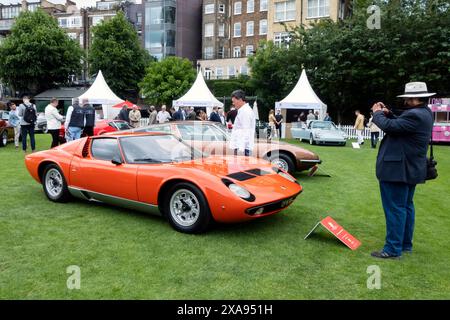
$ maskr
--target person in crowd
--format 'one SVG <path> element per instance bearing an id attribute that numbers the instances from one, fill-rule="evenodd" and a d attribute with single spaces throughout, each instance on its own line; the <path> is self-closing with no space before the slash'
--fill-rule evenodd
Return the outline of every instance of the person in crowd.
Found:
<path id="1" fill-rule="evenodd" d="M 307 117 L 305 113 L 306 112 L 301 112 L 299 118 L 301 128 L 305 128 L 306 127 Z"/>
<path id="2" fill-rule="evenodd" d="M 313 110 L 309 110 L 309 112 L 307 116 L 307 122 L 306 124 L 308 128 L 310 123 L 310 122 L 316 120 L 315 116 L 313 112 Z"/>
<path id="3" fill-rule="evenodd" d="M 195 109 L 194 111 L 194 107 L 190 107 L 189 110 L 188 116 L 188 120 L 196 120 L 197 115 L 196 114 Z"/>
<path id="4" fill-rule="evenodd" d="M 18 149 L 19 147 L 20 127 L 20 117 L 19 117 L 17 108 L 15 103 L 11 102 L 10 102 L 6 104 L 8 105 L 7 106 L 10 110 L 9 115 L 9 119 L 8 121 L 10 126 L 14 128 L 14 140 L 15 148 Z"/>
<path id="5" fill-rule="evenodd" d="M 225 115 L 224 110 L 221 106 L 220 108 L 219 106 L 218 111 L 220 119 L 220 123 L 224 126 L 226 126 L 226 119 Z"/>
<path id="6" fill-rule="evenodd" d="M 275 125 L 278 132 L 278 138 L 281 138 L 282 136 L 282 126 L 283 120 L 284 122 L 283 115 L 281 113 L 281 109 L 277 109 L 275 117 L 276 121 Z"/>
<path id="7" fill-rule="evenodd" d="M 148 125 L 156 124 L 157 122 L 157 114 L 158 114 L 156 110 L 155 106 L 151 105 L 149 111 L 150 109 L 149 116 Z"/>
<path id="8" fill-rule="evenodd" d="M 95 108 L 89 103 L 88 99 L 83 99 L 82 102 L 82 106 L 84 114 L 84 121 L 83 134 L 87 136 L 94 136 L 95 119 L 96 121 Z"/>
<path id="9" fill-rule="evenodd" d="M 127 121 L 125 122 L 130 123 L 129 115 L 129 111 L 127 106 L 128 105 L 124 104 L 121 109 L 118 115 L 118 119 L 120 120 Z"/>
<path id="10" fill-rule="evenodd" d="M 176 121 L 184 121 L 186 119 L 185 116 L 184 109 L 183 111 L 182 107 L 179 107 L 178 110 L 173 113 L 173 120 Z"/>
<path id="11" fill-rule="evenodd" d="M 332 122 L 332 118 L 330 116 L 328 112 L 326 112 L 326 114 L 324 118 L 324 121 L 327 121 Z"/>
<path id="12" fill-rule="evenodd" d="M 233 106 L 227 114 L 226 121 L 226 122 L 231 124 L 231 128 L 233 125 L 238 112 L 236 108 Z"/>
<path id="13" fill-rule="evenodd" d="M 19 105 L 18 115 L 21 119 L 20 125 L 21 127 L 22 145 L 22 149 L 25 153 L 27 150 L 27 137 L 29 134 L 30 138 L 31 151 L 34 152 L 35 150 L 35 126 L 37 118 L 37 110 L 35 105 L 30 102 L 30 96 L 23 96 L 23 103 Z"/>
<path id="14" fill-rule="evenodd" d="M 62 122 L 64 122 L 64 118 L 59 112 L 57 108 L 59 101 L 55 98 L 50 99 L 50 104 L 47 105 L 45 109 L 45 116 L 47 124 L 48 133 L 51 135 L 52 139 L 51 148 L 53 148 L 59 145 L 59 134 Z"/>
<path id="15" fill-rule="evenodd" d="M 378 126 L 373 122 L 373 112 L 370 112 L 370 118 L 368 122 L 367 127 L 369 128 L 371 135 L 371 146 L 372 148 L 376 148 L 378 140 L 380 134 L 380 130 Z"/>
<path id="16" fill-rule="evenodd" d="M 73 101 L 72 106 L 69 107 L 66 114 L 66 119 L 64 124 L 65 128 L 66 136 L 66 140 L 67 142 L 76 140 L 80 138 L 83 129 L 85 124 L 85 120 L 84 111 L 82 107 L 80 106 L 78 98 L 74 98 Z"/>
<path id="17" fill-rule="evenodd" d="M 130 124 L 133 128 L 137 128 L 140 126 L 141 114 L 141 113 L 137 105 L 133 105 L 132 108 L 132 109 L 129 114 Z"/>
<path id="18" fill-rule="evenodd" d="M 161 110 L 158 112 L 157 117 L 157 123 L 164 123 L 170 121 L 172 118 L 170 114 L 166 110 L 166 105 L 162 105 Z"/>
<path id="19" fill-rule="evenodd" d="M 273 137 L 277 137 L 276 120 L 275 113 L 273 109 L 272 108 L 269 112 L 269 116 L 268 118 L 270 130 L 270 135 L 269 137 L 270 141 Z"/>
<path id="20" fill-rule="evenodd" d="M 250 156 L 252 150 L 254 146 L 254 138 L 255 134 L 256 122 L 255 115 L 252 109 L 246 101 L 245 93 L 241 90 L 235 90 L 231 96 L 233 105 L 238 112 L 236 117 L 234 123 L 231 135 L 231 147 L 234 151 L 234 154 L 237 155 L 239 151 L 244 152 L 244 156 Z"/>
<path id="21" fill-rule="evenodd" d="M 219 115 L 218 111 L 218 107 L 216 106 L 214 106 L 209 118 L 209 121 L 220 123 L 221 123 L 220 115 Z"/>
<path id="22" fill-rule="evenodd" d="M 355 112 L 356 118 L 354 126 L 354 128 L 356 131 L 357 137 L 357 141 L 359 145 L 363 145 L 364 144 L 363 133 L 362 135 L 364 128 L 364 119 L 365 119 L 363 114 L 361 114 L 359 110 L 356 110 Z"/>
<path id="23" fill-rule="evenodd" d="M 203 121 L 207 121 L 207 113 L 203 110 L 201 109 L 199 112 L 198 117 L 197 115 L 197 120 Z"/>
<path id="24" fill-rule="evenodd" d="M 401 113 L 398 117 L 381 102 L 375 103 L 372 108 L 373 114 L 373 121 L 385 134 L 381 142 L 377 157 L 376 174 L 380 184 L 381 198 L 386 220 L 386 232 L 385 245 L 381 251 L 371 252 L 373 257 L 384 259 L 397 258 L 401 257 L 402 253 L 411 253 L 413 246 L 413 236 L 415 220 L 415 209 L 413 201 L 416 185 L 425 182 L 427 174 L 427 154 L 433 126 L 433 115 L 427 104 L 428 98 L 436 93 L 429 93 L 426 84 L 422 82 L 410 82 L 405 85 L 405 93 L 397 97 L 404 98 L 404 106 Z"/>
<path id="25" fill-rule="evenodd" d="M 315 111 L 314 114 L 315 120 L 319 120 L 319 111 Z"/>

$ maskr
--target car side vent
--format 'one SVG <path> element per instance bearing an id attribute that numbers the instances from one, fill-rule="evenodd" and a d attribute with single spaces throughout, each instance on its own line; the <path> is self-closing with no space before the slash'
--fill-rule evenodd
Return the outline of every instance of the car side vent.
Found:
<path id="1" fill-rule="evenodd" d="M 87 157 L 89 154 L 90 139 L 87 139 L 87 140 L 84 146 L 82 151 L 82 155 L 83 157 Z"/>

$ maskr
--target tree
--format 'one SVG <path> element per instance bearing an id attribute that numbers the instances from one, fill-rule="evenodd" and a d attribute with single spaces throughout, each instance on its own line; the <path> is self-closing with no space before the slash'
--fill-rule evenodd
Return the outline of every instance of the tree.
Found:
<path id="1" fill-rule="evenodd" d="M 115 93 L 124 98 L 135 100 L 139 90 L 138 85 L 145 73 L 145 69 L 151 59 L 146 50 L 141 47 L 136 31 L 133 27 L 126 19 L 122 12 L 118 12 L 116 16 L 111 19 L 104 21 L 93 28 L 93 41 L 89 53 L 90 74 L 94 74 L 101 70 L 108 82 L 108 84 Z"/>
<path id="2" fill-rule="evenodd" d="M 78 43 L 69 38 L 65 32 L 59 28 L 56 20 L 39 9 L 34 12 L 22 12 L 16 20 L 10 34 L 0 46 L 0 78 L 16 90 L 33 93 L 37 93 L 60 84 L 68 83 L 70 75 L 80 73 L 81 67 L 82 51 Z"/>
<path id="3" fill-rule="evenodd" d="M 141 92 L 146 102 L 155 105 L 160 105 L 162 104 L 171 105 L 172 101 L 180 97 L 187 92 L 192 85 L 196 77 L 196 72 L 191 62 L 187 59 L 176 57 L 168 57 L 159 62 L 151 62 L 149 66 L 146 70 L 146 74 L 143 80 L 140 84 Z"/>

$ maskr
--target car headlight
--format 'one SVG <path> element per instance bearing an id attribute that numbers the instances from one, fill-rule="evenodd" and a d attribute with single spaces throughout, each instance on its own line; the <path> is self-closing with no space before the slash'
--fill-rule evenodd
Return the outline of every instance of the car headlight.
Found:
<path id="1" fill-rule="evenodd" d="M 315 138 L 320 138 L 321 137 L 320 133 L 316 133 L 314 134 Z"/>
<path id="2" fill-rule="evenodd" d="M 251 195 L 249 191 L 242 187 L 236 184 L 233 183 L 228 185 L 229 189 L 240 198 L 247 199 L 251 198 Z"/>
<path id="3" fill-rule="evenodd" d="M 278 173 L 279 175 L 292 182 L 296 183 L 298 181 L 290 175 L 280 170 Z"/>

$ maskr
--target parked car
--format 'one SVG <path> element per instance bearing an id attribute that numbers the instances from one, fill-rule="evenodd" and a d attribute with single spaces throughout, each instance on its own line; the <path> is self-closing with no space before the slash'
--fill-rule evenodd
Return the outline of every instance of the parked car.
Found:
<path id="1" fill-rule="evenodd" d="M 291 127 L 291 133 L 292 137 L 298 139 L 303 140 L 307 140 L 311 145 L 316 144 L 321 144 L 340 145 L 345 146 L 346 142 L 347 136 L 342 130 L 338 129 L 334 123 L 330 121 L 321 121 L 315 120 L 310 122 L 307 128 L 303 127 Z"/>
<path id="2" fill-rule="evenodd" d="M 182 121 L 180 122 L 171 122 L 163 124 L 157 124 L 140 128 L 133 130 L 136 132 L 162 132 L 171 133 L 192 145 L 199 148 L 204 152 L 215 154 L 228 154 L 233 153 L 228 149 L 229 145 L 230 135 L 224 127 L 208 121 Z M 316 154 L 303 148 L 297 146 L 282 142 L 273 141 L 269 142 L 265 139 L 261 139 L 256 141 L 254 150 L 252 154 L 256 157 L 268 160 L 278 167 L 292 174 L 298 171 L 307 170 L 322 162 Z"/>
<path id="3" fill-rule="evenodd" d="M 9 125 L 9 113 L 8 111 L 0 110 L 0 147 L 2 147 L 6 146 L 8 142 L 14 140 L 14 128 Z"/>
<path id="4" fill-rule="evenodd" d="M 41 184 L 48 199 L 55 202 L 66 202 L 73 196 L 90 201 L 98 201 L 140 210 L 159 213 L 166 217 L 175 230 L 188 233 L 197 233 L 205 231 L 213 221 L 228 223 L 250 220 L 274 214 L 286 208 L 296 199 L 302 188 L 295 178 L 265 161 L 254 158 L 214 156 L 207 157 L 173 135 L 161 133 L 123 133 L 116 135 L 107 135 L 82 138 L 48 150 L 30 154 L 25 159 L 26 167 L 33 178 Z"/>
<path id="5" fill-rule="evenodd" d="M 94 135 L 101 135 L 109 132 L 113 132 L 123 130 L 128 130 L 133 128 L 125 121 L 121 120 L 100 120 L 96 122 L 94 129 Z M 59 136 L 60 143 L 64 143 L 66 142 L 65 135 L 65 128 L 63 124 L 60 129 Z"/>
<path id="6" fill-rule="evenodd" d="M 46 121 L 45 113 L 42 112 L 37 114 L 37 117 L 35 125 L 35 132 L 39 132 L 46 133 L 48 132 L 47 127 L 47 119 Z"/>

